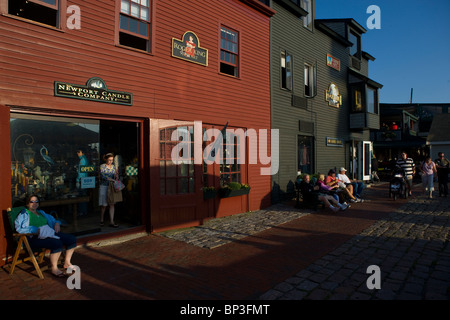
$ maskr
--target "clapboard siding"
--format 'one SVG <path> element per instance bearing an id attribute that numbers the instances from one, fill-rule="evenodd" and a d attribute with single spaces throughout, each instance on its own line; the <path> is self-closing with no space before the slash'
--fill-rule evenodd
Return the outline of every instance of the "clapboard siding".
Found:
<path id="1" fill-rule="evenodd" d="M 151 52 L 147 53 L 117 45 L 118 9 L 121 0 L 71 0 L 63 3 L 80 6 L 81 12 L 81 30 L 70 30 L 65 26 L 66 8 L 62 8 L 63 16 L 60 29 L 51 28 L 0 13 L 0 105 L 79 114 L 132 117 L 144 119 L 173 119 L 187 121 L 199 121 L 220 126 L 228 122 L 229 126 L 256 129 L 270 129 L 270 49 L 269 45 L 270 27 L 270 17 L 241 1 L 235 0 L 181 0 L 173 1 L 153 0 L 151 7 Z M 104 79 L 109 89 L 133 93 L 133 107 L 54 97 L 54 80 L 82 85 L 93 76 Z M 239 78 L 220 74 L 220 25 L 236 30 L 239 35 Z M 197 33 L 201 47 L 208 50 L 208 66 L 203 66 L 179 59 L 171 56 L 172 38 L 181 39 L 186 30 Z M 270 176 L 261 176 L 261 164 L 248 165 L 247 177 L 252 189 L 246 207 L 251 211 L 270 205 Z M 6 195 L 2 195 L 2 209 L 6 208 L 10 200 Z M 175 222 L 182 209 L 167 220 L 171 223 Z M 1 0 L 0 10 L 5 10 L 8 0 Z M 151 214 L 168 214 L 162 210 Z"/>
<path id="2" fill-rule="evenodd" d="M 342 138 L 345 142 L 349 137 L 349 99 L 347 89 L 348 48 L 331 38 L 315 28 L 311 31 L 303 27 L 302 21 L 281 7 L 276 2 L 272 2 L 274 9 L 277 13 L 272 19 L 271 23 L 272 55 L 271 66 L 272 84 L 272 127 L 280 129 L 280 171 L 272 180 L 280 185 L 281 190 L 286 190 L 289 183 L 295 180 L 297 172 L 297 138 L 299 134 L 309 135 L 299 131 L 299 120 L 314 122 L 315 154 L 315 172 L 327 173 L 329 169 L 346 165 L 346 147 L 326 147 L 326 137 Z M 307 98 L 307 110 L 291 106 L 291 95 L 294 94 L 304 98 L 304 63 L 310 64 L 317 67 L 317 95 L 313 98 Z M 283 48 L 293 57 L 293 90 L 290 92 L 280 88 L 280 53 Z M 330 107 L 325 100 L 325 93 L 331 82 L 335 83 L 338 87 L 342 96 L 343 105 L 339 108 Z M 326 65 L 326 57 L 327 53 L 341 60 L 341 71 L 336 71 Z"/>

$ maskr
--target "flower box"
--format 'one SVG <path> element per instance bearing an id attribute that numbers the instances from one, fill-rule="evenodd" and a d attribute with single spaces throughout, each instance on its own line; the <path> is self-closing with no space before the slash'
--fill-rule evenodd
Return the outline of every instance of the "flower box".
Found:
<path id="1" fill-rule="evenodd" d="M 222 198 L 227 198 L 232 197 L 245 195 L 250 193 L 250 188 L 246 189 L 232 190 L 234 189 L 226 188 L 222 188 L 220 189 L 219 190 L 219 197 Z"/>
<path id="2" fill-rule="evenodd" d="M 203 192 L 203 199 L 206 200 L 215 198 L 217 194 L 217 190 L 215 189 L 204 189 Z"/>

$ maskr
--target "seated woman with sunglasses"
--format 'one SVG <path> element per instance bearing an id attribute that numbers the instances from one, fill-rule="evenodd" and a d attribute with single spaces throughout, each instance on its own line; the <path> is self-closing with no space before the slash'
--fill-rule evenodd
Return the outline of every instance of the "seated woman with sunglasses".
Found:
<path id="1" fill-rule="evenodd" d="M 22 233 L 29 233 L 34 235 L 28 236 L 28 240 L 31 247 L 35 249 L 40 248 L 45 248 L 50 250 L 50 255 L 51 273 L 57 277 L 63 277 L 66 275 L 58 268 L 57 264 L 64 246 L 66 250 L 64 268 L 72 267 L 71 260 L 76 244 L 76 239 L 73 235 L 60 232 L 60 222 L 50 215 L 41 210 L 38 210 L 40 200 L 37 195 L 32 195 L 27 198 L 26 203 L 27 208 L 22 210 L 17 217 L 15 221 L 15 227 L 17 232 Z"/>

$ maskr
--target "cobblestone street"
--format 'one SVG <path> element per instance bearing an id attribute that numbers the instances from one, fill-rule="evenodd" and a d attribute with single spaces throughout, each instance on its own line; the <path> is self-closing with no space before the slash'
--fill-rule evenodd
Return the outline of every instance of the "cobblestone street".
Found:
<path id="1" fill-rule="evenodd" d="M 412 300 L 416 299 L 445 300 L 450 299 L 450 248 L 449 243 L 450 221 L 450 198 L 427 199 L 416 187 L 412 198 L 393 200 L 388 198 L 386 184 L 379 184 L 365 190 L 365 202 L 352 204 L 350 209 L 336 213 L 326 209 L 315 211 L 294 208 L 293 203 L 278 204 L 262 210 L 209 220 L 202 226 L 153 234 L 114 244 L 78 247 L 72 261 L 81 268 L 81 290 L 69 290 L 64 279 L 52 278 L 47 270 L 44 281 L 38 278 L 35 271 L 17 267 L 13 275 L 8 275 L 9 265 L 4 266 L 0 276 L 0 299 L 15 300 L 31 299 L 82 300 L 126 299 L 147 300 L 256 300 L 264 301 L 285 300 L 372 300 Z M 372 274 L 367 272 L 368 267 L 374 265 L 380 268 L 380 289 L 369 289 L 367 283 Z"/>
<path id="2" fill-rule="evenodd" d="M 420 299 L 450 299 L 450 248 L 449 244 L 450 218 L 450 204 L 448 198 L 428 199 L 424 196 L 417 196 L 390 215 L 389 219 L 379 221 L 323 257 L 262 295 L 260 299 L 310 299 L 314 300 L 331 299 L 399 299 L 403 300 Z M 381 271 L 381 289 L 368 289 L 366 282 L 371 273 L 366 273 L 369 265 L 378 265 Z"/>

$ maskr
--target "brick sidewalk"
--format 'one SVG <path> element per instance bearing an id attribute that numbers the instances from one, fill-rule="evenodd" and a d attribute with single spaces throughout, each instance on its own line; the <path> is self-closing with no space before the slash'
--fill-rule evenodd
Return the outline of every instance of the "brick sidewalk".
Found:
<path id="1" fill-rule="evenodd" d="M 58 279 L 45 272 L 46 279 L 40 280 L 34 275 L 19 269 L 11 276 L 7 272 L 7 267 L 0 271 L 0 299 L 171 299 L 175 300 L 184 299 L 257 299 L 273 287 L 291 277 L 334 250 L 381 219 L 385 219 L 397 208 L 406 203 L 404 199 L 394 201 L 388 198 L 386 185 L 377 185 L 368 194 L 369 202 L 354 204 L 350 210 L 333 214 L 326 210 L 319 211 L 213 249 L 200 248 L 183 242 L 156 235 L 150 235 L 118 244 L 104 247 L 83 247 L 76 250 L 72 262 L 81 268 L 81 290 L 67 290 L 65 279 Z"/>

